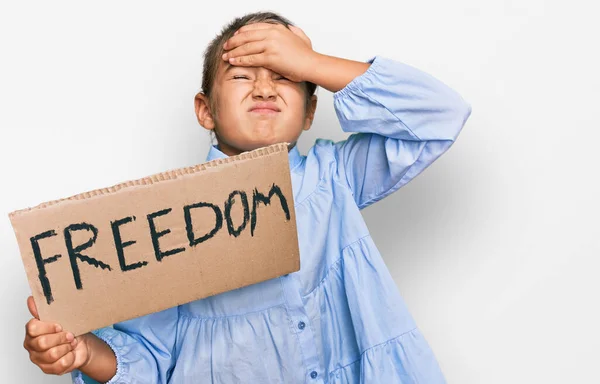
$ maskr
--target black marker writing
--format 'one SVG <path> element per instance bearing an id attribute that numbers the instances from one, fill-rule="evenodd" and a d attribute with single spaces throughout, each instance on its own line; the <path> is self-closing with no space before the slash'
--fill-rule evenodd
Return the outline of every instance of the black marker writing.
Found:
<path id="1" fill-rule="evenodd" d="M 227 223 L 229 234 L 235 237 L 239 236 L 246 226 L 249 219 L 249 206 L 247 196 L 245 192 L 236 190 L 231 193 L 228 198 L 225 202 L 225 216 Z M 231 214 L 231 209 L 235 201 L 235 194 L 240 196 L 243 209 L 243 222 L 235 230 Z"/>
<path id="2" fill-rule="evenodd" d="M 54 301 L 49 281 L 46 272 L 45 265 L 56 261 L 62 256 L 58 254 L 53 256 L 45 259 L 42 257 L 40 247 L 38 242 L 42 239 L 54 236 L 56 236 L 56 232 L 53 229 L 48 231 L 44 232 L 30 238 L 30 240 L 32 247 L 40 281 L 44 295 L 48 304 Z"/>
<path id="3" fill-rule="evenodd" d="M 253 236 L 256 225 L 257 219 L 257 214 L 256 210 L 259 203 L 263 203 L 265 206 L 270 204 L 273 194 L 278 196 L 283 210 L 285 214 L 286 220 L 290 220 L 290 213 L 287 201 L 281 190 L 277 185 L 273 184 L 267 196 L 266 196 L 261 193 L 255 188 L 253 196 L 253 205 L 251 215 L 251 235 Z"/>
<path id="4" fill-rule="evenodd" d="M 173 208 L 168 208 L 147 215 L 147 219 L 149 223 L 150 227 L 151 237 L 154 250 L 156 258 L 159 262 L 165 257 L 182 252 L 186 249 L 184 248 L 179 248 L 173 249 L 166 251 L 161 251 L 159 243 L 159 238 L 171 232 L 172 230 L 168 229 L 158 232 L 157 231 L 156 226 L 154 222 L 154 218 L 168 214 Z"/>
<path id="5" fill-rule="evenodd" d="M 91 265 L 105 269 L 112 270 L 109 265 L 86 255 L 81 254 L 81 251 L 91 247 L 95 242 L 98 235 L 98 231 L 96 227 L 87 223 L 79 223 L 75 224 L 71 224 L 64 229 L 65 242 L 69 256 L 71 266 L 73 273 L 75 284 L 77 289 L 82 289 L 82 285 L 77 259 L 78 259 Z M 91 231 L 93 235 L 88 241 L 73 248 L 72 237 L 72 232 L 81 230 Z"/>
<path id="6" fill-rule="evenodd" d="M 223 216 L 221 211 L 219 207 L 213 204 L 204 202 L 200 202 L 195 204 L 184 206 L 184 216 L 186 227 L 187 236 L 189 241 L 190 246 L 194 246 L 207 240 L 211 238 L 222 228 L 223 222 Z M 203 208 L 201 207 L 208 207 L 214 210 L 215 216 L 215 226 L 210 232 L 203 236 L 195 239 L 192 220 L 191 215 L 191 209 Z"/>
<path id="7" fill-rule="evenodd" d="M 128 246 L 132 245 L 136 243 L 136 241 L 130 241 L 122 242 L 122 240 L 119 228 L 122 225 L 136 220 L 135 216 L 132 216 L 121 219 L 115 221 L 111 221 L 111 226 L 115 245 L 120 266 L 121 270 L 124 271 L 135 270 L 133 269 L 141 268 L 149 263 L 146 261 L 138 262 L 128 265 L 125 260 L 124 253 L 124 248 Z"/>

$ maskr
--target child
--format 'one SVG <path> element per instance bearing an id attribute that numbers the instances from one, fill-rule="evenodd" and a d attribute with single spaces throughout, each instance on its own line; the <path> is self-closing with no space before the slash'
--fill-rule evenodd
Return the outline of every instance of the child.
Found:
<path id="1" fill-rule="evenodd" d="M 58 325 L 29 320 L 24 345 L 33 360 L 45 373 L 60 374 L 71 372 L 74 382 L 157 383 L 444 383 L 444 377 L 428 344 L 409 313 L 361 217 L 360 210 L 400 189 L 452 146 L 472 109 L 457 93 L 433 77 L 407 65 L 381 57 L 358 62 L 315 53 L 306 34 L 283 17 L 272 13 L 255 13 L 232 21 L 206 49 L 202 92 L 195 97 L 195 108 L 199 124 L 214 132 L 218 144 L 210 148 L 207 160 L 226 157 L 278 142 L 290 142 L 289 157 L 300 247 L 301 271 L 124 322 L 76 338 Z M 354 133 L 342 142 L 318 140 L 305 157 L 294 146 L 302 131 L 311 128 L 317 102 L 314 92 L 317 85 L 334 93 L 334 106 L 343 131 Z M 27 300 L 32 316 L 37 317 L 32 297 Z"/>

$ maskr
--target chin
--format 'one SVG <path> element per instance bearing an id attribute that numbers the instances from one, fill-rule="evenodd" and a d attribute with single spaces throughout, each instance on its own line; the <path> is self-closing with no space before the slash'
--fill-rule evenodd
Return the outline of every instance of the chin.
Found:
<path id="1" fill-rule="evenodd" d="M 282 132 L 281 126 L 279 129 L 271 124 L 258 124 L 249 129 L 240 131 L 239 130 L 237 135 L 227 138 L 226 143 L 231 147 L 243 152 L 251 151 L 256 149 L 284 142 L 289 143 L 295 142 L 298 137 L 294 133 L 296 132 Z M 245 133 L 242 135 L 238 134 L 240 133 Z"/>
<path id="2" fill-rule="evenodd" d="M 288 141 L 287 136 L 282 136 L 281 134 L 277 134 L 273 129 L 255 129 L 251 137 L 248 137 L 246 141 L 247 145 L 252 147 L 257 148 Z"/>
<path id="3" fill-rule="evenodd" d="M 247 148 L 246 151 L 248 151 L 260 148 L 265 147 L 285 141 L 286 140 L 280 140 L 273 138 L 271 139 L 265 139 L 253 140 L 252 142 L 248 142 L 245 147 Z"/>

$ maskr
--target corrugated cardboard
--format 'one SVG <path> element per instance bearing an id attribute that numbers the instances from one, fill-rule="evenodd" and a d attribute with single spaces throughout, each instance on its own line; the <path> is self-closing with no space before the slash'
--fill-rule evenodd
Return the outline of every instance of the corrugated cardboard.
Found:
<path id="1" fill-rule="evenodd" d="M 219 159 L 192 167 L 178 169 L 9 213 L 29 282 L 41 320 L 55 322 L 77 335 L 122 321 L 276 277 L 299 270 L 300 264 L 293 196 L 289 169 L 287 144 L 281 143 L 225 159 Z"/>

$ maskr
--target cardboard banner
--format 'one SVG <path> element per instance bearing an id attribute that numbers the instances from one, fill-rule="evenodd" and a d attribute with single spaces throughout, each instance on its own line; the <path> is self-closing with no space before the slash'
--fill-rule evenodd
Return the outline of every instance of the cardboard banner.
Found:
<path id="1" fill-rule="evenodd" d="M 234 289 L 246 286 L 299 270 L 300 264 L 293 196 L 288 159 L 288 145 L 281 143 L 224 159 L 219 159 L 192 167 L 178 169 L 13 212 L 9 215 L 41 320 L 55 322 L 77 335 L 99 328 Z"/>

